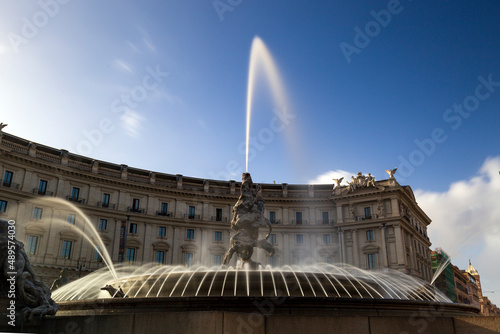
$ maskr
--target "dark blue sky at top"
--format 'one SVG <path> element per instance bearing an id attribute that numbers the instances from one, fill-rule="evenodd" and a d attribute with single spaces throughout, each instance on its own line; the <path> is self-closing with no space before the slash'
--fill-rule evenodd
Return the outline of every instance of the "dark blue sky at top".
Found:
<path id="1" fill-rule="evenodd" d="M 9 92 L 3 109 L 15 111 L 2 116 L 13 134 L 52 146 L 66 148 L 95 158 L 168 173 L 208 178 L 223 178 L 230 162 L 235 159 L 238 166 L 228 178 L 238 178 L 245 162 L 237 147 L 244 141 L 247 70 L 251 41 L 256 34 L 262 38 L 274 56 L 286 85 L 295 124 L 290 130 L 303 147 L 288 148 L 283 133 L 275 133 L 274 138 L 250 163 L 250 171 L 259 182 L 305 183 L 330 170 L 371 173 L 379 179 L 388 177 L 383 170 L 401 165 L 401 157 L 407 160 L 418 147 L 414 140 L 425 141 L 436 128 L 441 128 L 447 141 L 436 144 L 431 154 L 406 177 L 398 176 L 416 189 L 445 190 L 452 182 L 471 177 L 487 157 L 499 155 L 499 122 L 500 87 L 454 130 L 443 118 L 445 111 L 474 93 L 480 76 L 500 82 L 499 49 L 500 14 L 496 1 L 444 1 L 437 3 L 414 1 L 391 2 L 399 11 L 359 52 L 352 54 L 349 64 L 339 45 L 344 42 L 354 46 L 355 26 L 363 30 L 375 18 L 370 13 L 388 9 L 388 2 L 370 1 L 339 2 L 271 1 L 242 1 L 220 17 L 211 1 L 72 1 L 59 7 L 59 12 L 17 53 L 10 52 L 8 32 L 20 33 L 24 17 L 30 18 L 41 8 L 38 3 L 3 4 L 4 22 L 1 26 L 5 75 L 3 85 Z M 159 89 L 133 110 L 142 118 L 137 136 L 127 136 L 120 126 L 120 115 L 111 110 L 111 102 L 142 82 L 147 67 L 157 67 L 170 73 Z M 96 128 L 103 116 L 112 119 L 117 129 L 89 152 L 79 152 L 77 147 L 85 137 L 82 131 Z M 252 121 L 252 135 L 269 126 L 274 104 L 263 93 Z M 33 119 L 31 126 L 19 123 L 15 116 Z M 126 64 L 131 70 L 117 70 L 116 59 Z M 297 158 L 304 165 L 296 169 Z M 46 131 L 56 126 L 59 131 Z"/>

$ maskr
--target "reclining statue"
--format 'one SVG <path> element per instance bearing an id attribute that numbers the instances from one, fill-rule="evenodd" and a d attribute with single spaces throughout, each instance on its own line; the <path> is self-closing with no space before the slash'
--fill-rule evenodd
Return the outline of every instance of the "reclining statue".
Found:
<path id="1" fill-rule="evenodd" d="M 22 320 L 30 320 L 34 317 L 42 317 L 46 315 L 55 315 L 58 305 L 51 298 L 51 292 L 48 286 L 36 278 L 28 257 L 24 249 L 24 244 L 15 239 L 15 235 L 9 232 L 9 221 L 0 218 L 0 261 L 1 277 L 0 294 L 2 298 L 7 298 L 14 300 L 11 296 L 15 286 L 15 298 L 16 308 L 22 316 Z"/>

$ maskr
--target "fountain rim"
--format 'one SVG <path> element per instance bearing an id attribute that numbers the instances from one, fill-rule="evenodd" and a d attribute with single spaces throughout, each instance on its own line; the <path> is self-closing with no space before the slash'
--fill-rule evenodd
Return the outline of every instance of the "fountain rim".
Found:
<path id="1" fill-rule="evenodd" d="M 277 315 L 310 314 L 326 316 L 382 316 L 387 315 L 408 316 L 413 315 L 417 312 L 422 312 L 429 316 L 439 317 L 454 316 L 468 316 L 480 314 L 480 309 L 470 305 L 429 301 L 354 298 L 338 297 L 281 297 L 223 296 L 205 296 L 201 297 L 177 297 L 105 298 L 70 301 L 59 301 L 59 310 L 56 316 L 92 315 L 142 313 L 159 313 L 182 312 L 211 311 L 238 312 L 243 313 L 256 311 L 262 313 L 262 305 L 272 306 L 272 313 Z"/>

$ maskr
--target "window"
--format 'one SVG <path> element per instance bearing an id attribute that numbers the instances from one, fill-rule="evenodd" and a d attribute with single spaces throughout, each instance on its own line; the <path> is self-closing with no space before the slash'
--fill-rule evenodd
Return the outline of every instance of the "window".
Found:
<path id="1" fill-rule="evenodd" d="M 277 264 L 277 258 L 275 256 L 271 256 L 270 258 L 269 256 L 269 262 L 270 266 L 275 267 Z"/>
<path id="2" fill-rule="evenodd" d="M 303 234 L 297 234 L 296 237 L 296 243 L 298 244 L 302 244 L 303 242 Z"/>
<path id="3" fill-rule="evenodd" d="M 194 238 L 194 230 L 192 229 L 187 229 L 186 235 L 186 239 L 189 240 L 193 240 Z"/>
<path id="4" fill-rule="evenodd" d="M 136 253 L 136 249 L 134 248 L 127 248 L 126 255 L 126 260 L 129 264 L 133 264 L 135 260 Z"/>
<path id="5" fill-rule="evenodd" d="M 221 208 L 217 208 L 216 211 L 216 221 L 222 221 L 222 210 Z"/>
<path id="6" fill-rule="evenodd" d="M 365 219 L 371 219 L 371 207 L 365 207 L 364 210 L 365 215 Z"/>
<path id="7" fill-rule="evenodd" d="M 36 254 L 37 243 L 38 241 L 38 236 L 29 236 L 28 238 L 28 242 L 27 246 L 26 251 L 28 254 Z"/>
<path id="8" fill-rule="evenodd" d="M 5 171 L 4 176 L 3 182 L 3 186 L 10 187 L 12 183 L 13 173 L 14 172 L 9 171 Z"/>
<path id="9" fill-rule="evenodd" d="M 67 223 L 73 225 L 75 225 L 76 217 L 76 215 L 74 214 L 68 214 L 67 219 Z"/>
<path id="10" fill-rule="evenodd" d="M 72 241 L 68 241 L 64 240 L 63 243 L 62 251 L 61 255 L 63 259 L 70 259 L 72 247 Z"/>
<path id="11" fill-rule="evenodd" d="M 322 223 L 325 224 L 329 224 L 329 213 L 327 212 L 322 212 Z"/>
<path id="12" fill-rule="evenodd" d="M 132 206 L 132 210 L 133 212 L 137 212 L 139 211 L 140 203 L 140 199 L 134 198 L 133 197 Z"/>
<path id="13" fill-rule="evenodd" d="M 129 233 L 132 234 L 136 234 L 137 232 L 137 224 L 135 223 L 131 223 L 129 229 Z"/>
<path id="14" fill-rule="evenodd" d="M 34 209 L 33 218 L 39 220 L 42 218 L 42 214 L 43 210 L 42 208 L 35 207 Z"/>
<path id="15" fill-rule="evenodd" d="M 274 211 L 270 211 L 269 214 L 269 219 L 271 223 L 271 224 L 275 224 L 276 222 L 276 212 Z"/>
<path id="16" fill-rule="evenodd" d="M 48 182 L 45 180 L 41 180 L 39 181 L 38 194 L 40 195 L 44 195 L 46 194 L 47 186 Z"/>
<path id="17" fill-rule="evenodd" d="M 366 233 L 366 240 L 369 241 L 373 241 L 374 239 L 374 234 L 373 230 L 367 230 Z"/>
<path id="18" fill-rule="evenodd" d="M 190 219 L 194 219 L 195 217 L 195 206 L 189 206 L 188 213 L 188 218 Z"/>
<path id="19" fill-rule="evenodd" d="M 99 222 L 98 229 L 102 231 L 107 230 L 107 219 L 100 219 Z"/>
<path id="20" fill-rule="evenodd" d="M 95 248 L 95 250 L 93 260 L 97 262 L 102 262 L 102 258 L 100 253 L 100 249 L 98 245 Z"/>
<path id="21" fill-rule="evenodd" d="M 219 254 L 215 254 L 213 258 L 214 265 L 219 266 L 222 264 L 222 256 Z"/>
<path id="22" fill-rule="evenodd" d="M 301 225 L 302 223 L 302 212 L 296 212 L 296 221 L 297 225 Z"/>
<path id="23" fill-rule="evenodd" d="M 222 232 L 218 231 L 215 231 L 214 234 L 214 240 L 220 242 L 222 241 Z"/>
<path id="24" fill-rule="evenodd" d="M 2 213 L 6 212 L 7 204 L 8 202 L 4 200 L 0 200 L 0 213 Z"/>
<path id="25" fill-rule="evenodd" d="M 330 244 L 331 242 L 331 238 L 330 234 L 323 234 L 323 243 L 326 244 Z"/>
<path id="26" fill-rule="evenodd" d="M 110 198 L 110 194 L 104 193 L 103 192 L 102 199 L 102 207 L 109 207 Z"/>
<path id="27" fill-rule="evenodd" d="M 369 269 L 375 269 L 376 267 L 376 253 L 370 253 L 372 254 L 367 254 L 368 266 Z"/>
<path id="28" fill-rule="evenodd" d="M 168 203 L 164 202 L 162 202 L 160 206 L 160 210 L 161 214 L 167 214 L 168 208 Z"/>
<path id="29" fill-rule="evenodd" d="M 156 251 L 156 253 L 155 262 L 159 264 L 164 264 L 165 258 L 165 251 Z"/>
<path id="30" fill-rule="evenodd" d="M 72 189 L 71 198 L 75 200 L 78 200 L 79 198 L 80 188 L 76 187 L 73 187 Z"/>
<path id="31" fill-rule="evenodd" d="M 185 253 L 185 266 L 187 267 L 191 267 L 193 263 L 193 254 L 191 253 Z"/>
<path id="32" fill-rule="evenodd" d="M 166 227 L 164 226 L 159 226 L 158 232 L 158 236 L 161 237 L 166 237 Z"/>
<path id="33" fill-rule="evenodd" d="M 271 244 L 275 244 L 277 243 L 276 240 L 276 234 L 270 234 L 269 237 L 269 241 Z"/>

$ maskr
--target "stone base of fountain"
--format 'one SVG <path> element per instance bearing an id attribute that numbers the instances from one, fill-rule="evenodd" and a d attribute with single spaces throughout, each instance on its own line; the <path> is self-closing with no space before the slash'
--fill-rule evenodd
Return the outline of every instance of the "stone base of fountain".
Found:
<path id="1" fill-rule="evenodd" d="M 481 333 L 497 333 L 500 322 L 500 318 L 476 316 L 480 310 L 463 304 L 393 300 L 313 297 L 171 297 L 169 298 L 155 298 L 99 299 L 61 302 L 57 316 L 45 318 L 38 329 L 38 333 L 58 333 L 70 331 L 74 333 L 118 333 L 122 334 L 151 333 L 265 333 L 319 333 L 324 332 L 349 333 L 475 333 L 480 329 Z"/>

